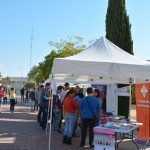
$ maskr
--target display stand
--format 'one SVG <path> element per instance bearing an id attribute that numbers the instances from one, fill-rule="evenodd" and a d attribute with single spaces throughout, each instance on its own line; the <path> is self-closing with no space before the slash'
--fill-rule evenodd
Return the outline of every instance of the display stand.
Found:
<path id="1" fill-rule="evenodd" d="M 96 128 L 94 128 L 94 150 L 103 150 L 101 149 L 106 150 L 114 150 L 116 149 L 115 138 L 115 132 L 104 129 Z"/>
<path id="2" fill-rule="evenodd" d="M 150 137 L 145 144 L 143 148 L 143 150 L 146 150 L 146 148 L 150 143 Z M 150 115 L 150 110 L 149 112 L 149 117 Z M 146 99 L 145 100 L 146 102 Z"/>
<path id="3" fill-rule="evenodd" d="M 146 148 L 149 144 L 150 146 L 150 138 L 149 138 L 144 146 L 143 150 L 146 150 Z"/>
<path id="4" fill-rule="evenodd" d="M 146 148 L 149 144 L 150 146 L 150 137 L 145 144 L 143 148 L 143 150 L 146 150 Z M 150 110 L 149 112 L 149 117 L 150 115 Z"/>

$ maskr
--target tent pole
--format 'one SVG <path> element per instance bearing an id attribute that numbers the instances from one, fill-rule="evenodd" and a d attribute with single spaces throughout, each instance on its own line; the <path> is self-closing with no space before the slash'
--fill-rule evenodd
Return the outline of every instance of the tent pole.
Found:
<path id="1" fill-rule="evenodd" d="M 48 128 L 48 124 L 49 118 L 50 108 L 48 105 L 48 112 L 47 119 L 46 130 L 46 134 L 47 136 Z M 49 97 L 48 104 L 49 105 L 50 103 L 50 99 Z"/>
<path id="2" fill-rule="evenodd" d="M 55 82 L 55 78 L 56 77 L 52 76 L 51 81 L 52 89 L 51 90 L 52 94 L 51 97 L 52 95 L 51 100 L 51 101 L 50 105 L 51 103 L 50 108 L 50 121 L 49 132 L 49 136 L 48 140 L 49 140 L 48 150 L 49 150 L 53 149 L 51 147 L 51 141 L 52 137 L 51 139 L 52 127 L 52 121 L 53 117 L 52 119 L 53 105 L 53 95 L 57 94 L 56 93 L 56 89 L 55 88 L 57 87 L 54 86 Z"/>
<path id="3" fill-rule="evenodd" d="M 50 112 L 50 126 L 49 126 L 49 146 L 48 146 L 48 150 L 51 150 L 51 132 L 52 132 L 52 108 L 53 108 L 53 94 L 52 94 L 52 99 L 51 99 L 51 109 L 50 110 L 51 112 Z M 52 92 L 53 93 L 53 92 Z"/>
<path id="4" fill-rule="evenodd" d="M 132 83 L 130 81 L 130 85 L 129 89 L 130 87 L 130 92 L 129 105 L 129 116 L 131 116 L 131 110 L 132 98 Z"/>

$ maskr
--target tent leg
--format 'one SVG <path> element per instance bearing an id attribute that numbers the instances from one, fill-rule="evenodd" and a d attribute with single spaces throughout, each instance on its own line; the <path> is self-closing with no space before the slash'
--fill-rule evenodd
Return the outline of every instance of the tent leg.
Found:
<path id="1" fill-rule="evenodd" d="M 48 105 L 48 113 L 47 118 L 46 131 L 46 135 L 48 131 L 48 123 L 49 119 L 50 107 Z M 50 98 L 48 103 L 49 105 L 50 103 Z"/>
<path id="2" fill-rule="evenodd" d="M 51 139 L 52 125 L 52 115 L 53 101 L 53 97 L 52 95 L 51 106 L 50 104 L 51 107 L 50 112 L 51 110 L 50 115 L 50 120 L 49 133 L 49 143 L 48 150 L 51 150 Z"/>
<path id="3" fill-rule="evenodd" d="M 131 110 L 132 98 L 132 84 L 130 82 L 130 93 L 129 106 L 129 116 L 131 116 Z"/>

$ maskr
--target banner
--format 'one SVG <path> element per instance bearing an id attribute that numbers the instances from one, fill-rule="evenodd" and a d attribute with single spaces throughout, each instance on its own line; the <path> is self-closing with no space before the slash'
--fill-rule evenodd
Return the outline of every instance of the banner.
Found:
<path id="1" fill-rule="evenodd" d="M 115 89 L 116 94 L 119 96 L 130 96 L 130 86 L 126 86 L 121 88 Z"/>
<path id="2" fill-rule="evenodd" d="M 104 99 L 106 98 L 106 85 L 94 84 L 92 84 L 91 87 L 92 87 L 99 90 L 100 94 L 100 96 L 103 100 Z"/>

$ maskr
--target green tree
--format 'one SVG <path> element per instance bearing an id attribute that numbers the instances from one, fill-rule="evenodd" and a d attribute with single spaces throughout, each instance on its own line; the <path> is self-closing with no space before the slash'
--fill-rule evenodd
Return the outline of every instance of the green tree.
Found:
<path id="1" fill-rule="evenodd" d="M 11 78 L 7 77 L 2 79 L 2 83 L 5 85 L 10 85 L 10 79 Z"/>
<path id="2" fill-rule="evenodd" d="M 33 66 L 29 73 L 28 72 L 28 76 L 27 74 L 29 80 L 35 80 L 38 73 L 38 66 Z"/>
<path id="3" fill-rule="evenodd" d="M 131 25 L 129 21 L 129 15 L 128 17 L 125 4 L 125 0 L 109 0 L 108 2 L 108 6 L 106 18 L 106 38 L 108 39 L 121 48 L 127 52 L 131 54 L 133 54 L 133 43 L 131 33 Z"/>
<path id="4" fill-rule="evenodd" d="M 108 6 L 106 18 L 106 38 L 108 39 L 116 45 L 121 48 L 127 52 L 131 54 L 133 54 L 133 43 L 131 33 L 131 25 L 129 21 L 129 17 L 127 14 L 125 3 L 125 0 L 109 0 L 108 2 Z M 130 102 L 128 97 L 124 97 L 120 96 L 118 98 L 118 114 L 121 115 L 128 117 L 129 113 Z M 119 84 L 118 87 L 122 87 L 127 85 L 123 85 Z"/>
<path id="5" fill-rule="evenodd" d="M 42 82 L 48 78 L 52 70 L 53 62 L 54 58 L 61 58 L 71 56 L 77 54 L 87 47 L 81 42 L 83 42 L 83 38 L 78 36 L 71 36 L 73 37 L 68 37 L 67 40 L 60 39 L 62 40 L 58 41 L 50 41 L 49 44 L 51 48 L 51 51 L 49 55 L 45 56 L 44 61 L 39 63 L 39 65 L 32 68 L 30 72 L 28 74 L 28 78 L 34 80 L 38 83 Z"/>
<path id="6" fill-rule="evenodd" d="M 36 87 L 36 82 L 31 80 L 30 80 L 26 82 L 25 87 L 25 88 L 30 89 L 32 89 Z"/>

